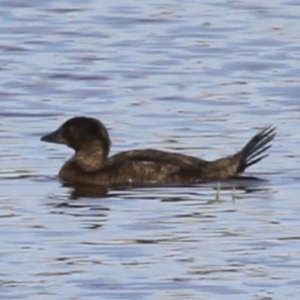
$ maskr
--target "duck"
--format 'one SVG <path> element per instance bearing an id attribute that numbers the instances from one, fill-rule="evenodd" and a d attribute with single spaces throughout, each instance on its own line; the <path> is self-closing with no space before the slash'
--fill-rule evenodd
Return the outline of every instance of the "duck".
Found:
<path id="1" fill-rule="evenodd" d="M 140 149 L 123 151 L 110 156 L 111 140 L 107 129 L 101 121 L 95 118 L 79 116 L 68 119 L 56 130 L 41 137 L 41 141 L 46 142 L 66 145 L 74 150 L 74 155 L 64 163 L 59 172 L 58 176 L 61 181 L 69 183 L 105 186 L 135 185 L 172 184 L 192 184 L 210 181 L 234 179 L 242 177 L 245 170 L 268 156 L 267 152 L 276 134 L 276 128 L 270 125 L 263 128 L 250 139 L 243 148 L 234 154 L 210 161 L 184 154 L 153 149 Z"/>

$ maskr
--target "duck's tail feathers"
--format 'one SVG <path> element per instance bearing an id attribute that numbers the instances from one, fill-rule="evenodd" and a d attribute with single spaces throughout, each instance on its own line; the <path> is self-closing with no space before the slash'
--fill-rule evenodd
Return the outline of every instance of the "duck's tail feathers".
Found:
<path id="1" fill-rule="evenodd" d="M 240 158 L 240 162 L 237 170 L 237 174 L 243 173 L 245 169 L 258 162 L 268 156 L 268 154 L 262 154 L 272 146 L 271 143 L 274 138 L 276 134 L 276 127 L 270 125 L 264 128 L 253 137 L 250 140 L 244 147 L 241 151 L 236 154 Z"/>

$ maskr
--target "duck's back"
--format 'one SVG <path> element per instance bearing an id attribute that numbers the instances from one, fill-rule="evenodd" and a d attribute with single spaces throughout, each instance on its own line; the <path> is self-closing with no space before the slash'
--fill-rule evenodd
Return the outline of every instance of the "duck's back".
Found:
<path id="1" fill-rule="evenodd" d="M 148 162 L 152 162 L 156 164 L 166 165 L 171 164 L 180 167 L 194 167 L 196 166 L 201 167 L 207 166 L 208 162 L 199 158 L 192 156 L 184 155 L 182 154 L 152 149 L 142 149 L 140 150 L 136 150 L 126 151 L 120 152 L 108 158 L 108 163 L 115 163 L 125 161 L 129 161 L 136 162 L 141 161 Z"/>

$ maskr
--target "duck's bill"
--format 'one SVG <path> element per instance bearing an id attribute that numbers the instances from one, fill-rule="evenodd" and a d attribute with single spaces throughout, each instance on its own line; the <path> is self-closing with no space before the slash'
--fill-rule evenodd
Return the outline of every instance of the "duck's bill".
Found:
<path id="1" fill-rule="evenodd" d="M 66 144 L 66 142 L 64 138 L 63 138 L 60 130 L 57 130 L 53 132 L 46 135 L 42 136 L 40 140 L 46 142 L 61 144 Z"/>

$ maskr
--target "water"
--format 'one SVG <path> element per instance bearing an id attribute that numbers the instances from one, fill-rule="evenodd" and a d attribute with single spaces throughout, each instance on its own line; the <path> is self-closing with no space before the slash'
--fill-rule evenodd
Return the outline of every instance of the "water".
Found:
<path id="1" fill-rule="evenodd" d="M 0 136 L 1 140 L 0 203 L 1 248 L 0 299 L 61 299 L 66 300 L 89 299 L 296 299 L 300 292 L 299 175 L 299 75 L 300 71 L 299 20 L 300 7 L 297 1 L 147 1 L 89 1 L 0 1 L 0 11 L 1 115 Z M 71 152 L 68 148 L 38 142 L 40 136 L 54 129 L 68 118 L 77 114 L 99 117 L 108 127 L 113 143 L 112 153 L 131 148 L 158 148 L 212 159 L 234 153 L 260 128 L 268 124 L 276 124 L 278 133 L 269 157 L 250 169 L 246 174 L 258 176 L 265 181 L 222 184 L 218 198 L 215 184 L 100 191 L 87 191 L 61 185 L 56 177 L 59 168 Z"/>

